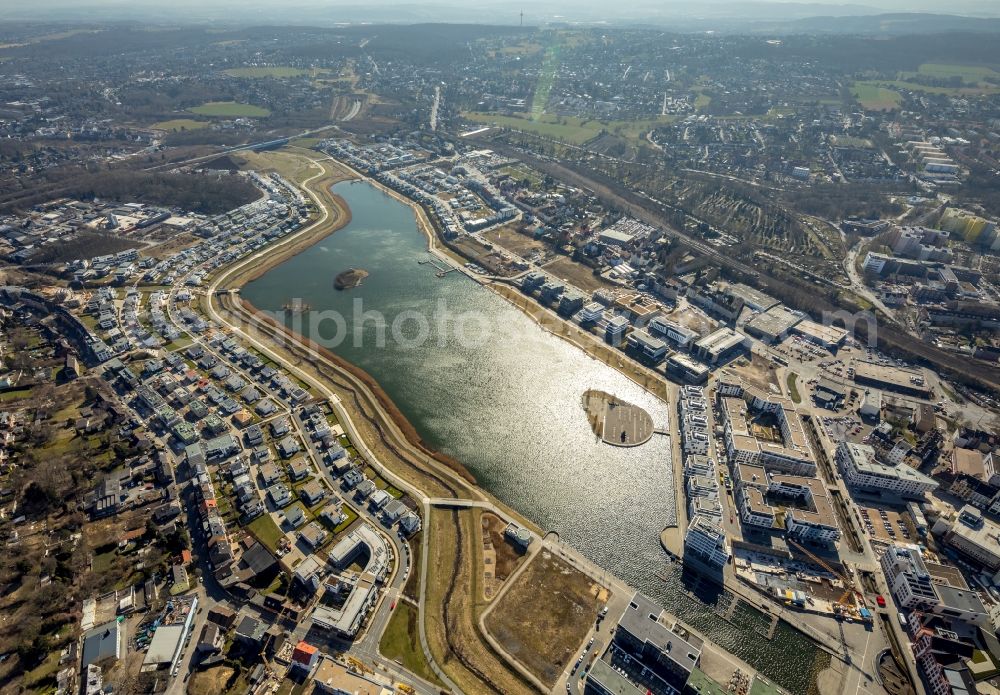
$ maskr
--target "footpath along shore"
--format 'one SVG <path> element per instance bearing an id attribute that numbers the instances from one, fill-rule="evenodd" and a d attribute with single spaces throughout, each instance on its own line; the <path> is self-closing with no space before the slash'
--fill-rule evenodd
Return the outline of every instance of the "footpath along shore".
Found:
<path id="1" fill-rule="evenodd" d="M 330 186 L 346 180 L 364 180 L 400 202 L 410 206 L 418 223 L 418 229 L 428 238 L 428 251 L 495 292 L 531 317 L 544 329 L 572 343 L 594 358 L 612 367 L 661 399 L 672 402 L 678 388 L 651 370 L 629 359 L 597 337 L 565 321 L 557 315 L 526 297 L 509 285 L 478 277 L 463 266 L 465 261 L 440 245 L 432 225 L 419 205 L 329 157 L 320 159 L 309 157 L 323 170 L 298 184 L 307 187 L 315 202 L 328 207 L 328 220 L 274 245 L 274 253 L 263 254 L 250 268 L 233 268 L 236 272 L 223 270 L 219 278 L 230 289 L 239 287 L 345 226 L 352 217 L 346 202 L 329 190 Z M 473 483 L 468 489 L 463 476 L 448 464 L 429 456 L 423 442 L 408 441 L 413 448 L 405 457 L 421 460 L 416 469 L 439 469 L 457 497 L 470 493 L 472 497 L 485 498 L 516 518 L 523 518 Z M 403 434 L 407 440 L 415 434 L 411 425 L 398 422 L 402 415 L 396 408 L 386 410 L 382 407 L 387 396 L 383 393 L 371 401 L 387 420 L 393 421 L 398 428 L 395 434 Z M 315 351 L 315 346 L 301 336 L 293 336 L 295 342 L 305 351 L 312 351 L 322 366 L 340 372 L 348 367 L 343 361 Z M 233 314 L 241 314 L 252 322 L 260 319 L 251 305 L 229 295 L 233 303 L 224 302 L 223 312 Z M 293 365 L 303 368 L 303 354 L 298 351 L 290 352 L 282 348 Z M 360 390 L 382 391 L 370 375 Z M 384 437 L 386 433 L 377 425 L 372 431 L 360 433 L 365 440 L 370 435 Z M 329 369 L 316 369 L 316 377 L 328 379 Z M 732 654 L 721 660 L 728 666 L 734 663 Z M 529 527 L 538 530 L 536 525 L 525 519 Z M 751 670 L 746 663 L 739 663 L 744 669 Z M 403 453 L 396 449 L 394 458 Z"/>
<path id="2" fill-rule="evenodd" d="M 303 188 L 327 193 L 318 195 L 321 201 L 328 211 L 328 217 L 319 224 L 309 224 L 302 230 L 272 245 L 269 252 L 254 263 L 233 276 L 227 286 L 231 288 L 239 288 L 260 277 L 270 270 L 311 247 L 326 237 L 347 225 L 351 220 L 351 212 L 345 200 L 329 191 L 334 184 L 359 178 L 353 171 L 339 165 L 333 159 L 328 163 L 318 159 L 309 159 L 321 168 L 317 174 L 297 184 Z"/>

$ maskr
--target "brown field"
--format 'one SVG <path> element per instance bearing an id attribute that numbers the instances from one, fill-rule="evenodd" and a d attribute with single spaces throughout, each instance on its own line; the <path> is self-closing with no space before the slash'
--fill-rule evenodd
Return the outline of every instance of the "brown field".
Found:
<path id="1" fill-rule="evenodd" d="M 142 251 L 142 255 L 161 260 L 191 245 L 196 241 L 196 237 L 192 234 L 184 232 L 177 235 L 163 242 L 147 248 Z"/>
<path id="2" fill-rule="evenodd" d="M 425 623 L 429 647 L 437 663 L 462 690 L 470 695 L 501 692 L 514 694 L 535 692 L 489 646 L 478 631 L 478 617 L 485 604 L 479 584 L 481 580 L 479 553 L 469 542 L 479 545 L 480 533 L 480 514 L 476 511 L 435 511 L 431 513 L 429 538 L 428 575 L 425 611 Z"/>
<path id="3" fill-rule="evenodd" d="M 546 246 L 543 242 L 536 240 L 531 236 L 522 234 L 516 231 L 511 224 L 484 232 L 483 236 L 490 241 L 501 246 L 515 254 L 525 256 L 539 250 L 545 250 Z"/>
<path id="4" fill-rule="evenodd" d="M 504 534 L 507 522 L 494 514 L 485 511 L 481 517 L 483 556 L 484 597 L 489 600 L 496 596 L 505 582 L 521 563 L 526 554 L 511 543 Z"/>
<path id="5" fill-rule="evenodd" d="M 604 590 L 584 575 L 547 551 L 539 552 L 486 618 L 486 628 L 504 647 L 544 683 L 550 686 L 554 685 L 577 648 L 591 630 L 595 617 L 603 605 Z"/>
<path id="6" fill-rule="evenodd" d="M 194 673 L 190 678 L 187 689 L 188 695 L 216 695 L 225 691 L 226 687 L 234 672 L 233 668 L 226 666 L 220 666 Z"/>
<path id="7" fill-rule="evenodd" d="M 312 160 L 320 156 L 308 150 L 293 151 L 289 148 L 275 151 L 254 152 L 250 151 L 240 153 L 234 157 L 241 162 L 245 168 L 260 171 L 275 171 L 282 176 L 292 182 L 298 184 L 316 174 L 320 166 L 333 165 L 330 161 L 321 165 Z"/>
<path id="8" fill-rule="evenodd" d="M 506 580 L 517 568 L 524 558 L 525 554 L 508 541 L 504 534 L 507 522 L 491 513 L 483 513 L 483 526 L 488 532 L 497 556 L 495 575 L 500 580 Z"/>
<path id="9" fill-rule="evenodd" d="M 585 292 L 593 292 L 600 289 L 611 288 L 616 286 L 599 276 L 594 275 L 591 268 L 575 261 L 566 256 L 560 256 L 543 267 L 546 272 L 575 286 Z"/>

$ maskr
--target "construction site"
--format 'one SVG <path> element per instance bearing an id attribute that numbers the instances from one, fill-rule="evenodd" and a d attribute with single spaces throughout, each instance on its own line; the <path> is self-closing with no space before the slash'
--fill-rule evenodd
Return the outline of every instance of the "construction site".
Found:
<path id="1" fill-rule="evenodd" d="M 794 553 L 782 554 L 770 553 L 738 547 L 734 548 L 734 567 L 738 578 L 790 608 L 848 620 L 871 621 L 871 614 L 863 602 L 862 595 L 857 589 L 851 571 L 839 563 L 825 560 L 803 546 L 789 539 L 790 548 Z"/>

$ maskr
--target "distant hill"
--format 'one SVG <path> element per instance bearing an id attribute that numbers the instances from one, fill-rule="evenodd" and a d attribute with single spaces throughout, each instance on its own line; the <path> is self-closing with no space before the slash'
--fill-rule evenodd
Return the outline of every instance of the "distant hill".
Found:
<path id="1" fill-rule="evenodd" d="M 864 16 L 812 17 L 799 19 L 786 24 L 786 30 L 804 33 L 866 34 L 900 35 L 957 32 L 1000 33 L 1000 19 L 924 13 L 890 13 Z"/>

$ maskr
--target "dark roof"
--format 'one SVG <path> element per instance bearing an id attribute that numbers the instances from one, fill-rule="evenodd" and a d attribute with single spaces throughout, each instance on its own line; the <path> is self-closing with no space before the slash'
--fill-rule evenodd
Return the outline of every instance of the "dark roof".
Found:
<path id="1" fill-rule="evenodd" d="M 93 628 L 84 635 L 82 658 L 82 664 L 83 668 L 114 656 L 118 653 L 121 627 L 117 621 L 111 621 L 102 625 Z"/>
<path id="2" fill-rule="evenodd" d="M 255 574 L 259 574 L 264 572 L 271 568 L 275 563 L 275 559 L 267 549 L 258 542 L 245 551 L 242 556 L 242 562 Z"/>

